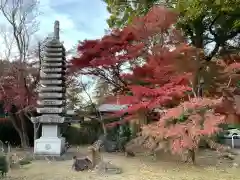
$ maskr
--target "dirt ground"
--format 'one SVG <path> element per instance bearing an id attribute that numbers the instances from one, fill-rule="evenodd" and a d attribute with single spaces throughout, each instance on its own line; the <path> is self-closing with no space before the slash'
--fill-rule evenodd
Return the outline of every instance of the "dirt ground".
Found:
<path id="1" fill-rule="evenodd" d="M 220 160 L 214 157 L 216 153 L 214 154 L 210 151 L 202 151 L 198 156 L 198 165 L 196 166 L 179 162 L 171 156 L 163 155 L 158 157 L 158 160 L 154 160 L 148 156 L 139 156 L 132 158 L 126 157 L 119 153 L 115 154 L 104 153 L 103 156 L 105 161 L 109 161 L 114 164 L 122 168 L 124 173 L 115 175 L 100 174 L 96 172 L 90 172 L 86 171 L 82 172 L 73 172 L 71 169 L 71 160 L 60 161 L 56 161 L 36 160 L 32 164 L 24 166 L 20 169 L 12 170 L 11 171 L 8 176 L 8 179 L 17 180 L 23 179 L 30 180 L 41 180 L 45 179 L 52 180 L 63 180 L 67 179 L 74 180 L 85 180 L 89 179 L 100 180 L 157 180 L 213 180 L 235 180 L 240 179 L 240 167 L 235 167 L 233 161 L 227 160 Z"/>

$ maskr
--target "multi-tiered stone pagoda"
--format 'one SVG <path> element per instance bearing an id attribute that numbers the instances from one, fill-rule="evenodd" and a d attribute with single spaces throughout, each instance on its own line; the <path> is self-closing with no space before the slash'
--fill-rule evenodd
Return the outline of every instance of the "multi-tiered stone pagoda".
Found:
<path id="1" fill-rule="evenodd" d="M 34 119 L 42 124 L 42 133 L 41 137 L 34 142 L 34 153 L 40 155 L 45 155 L 60 156 L 64 152 L 65 146 L 65 138 L 61 137 L 59 124 L 64 123 L 66 110 L 65 107 L 65 90 L 66 92 L 65 81 L 66 64 L 65 55 L 65 49 L 63 45 L 59 40 L 59 22 L 56 20 L 54 28 L 54 38 L 46 44 L 45 54 L 42 62 L 40 68 L 40 75 L 39 92 L 37 104 L 38 104 L 37 111 L 39 116 Z"/>

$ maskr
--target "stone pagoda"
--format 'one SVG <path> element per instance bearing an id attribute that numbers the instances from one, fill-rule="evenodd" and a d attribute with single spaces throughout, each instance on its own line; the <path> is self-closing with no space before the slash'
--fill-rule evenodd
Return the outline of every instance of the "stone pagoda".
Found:
<path id="1" fill-rule="evenodd" d="M 40 138 L 35 140 L 34 145 L 34 153 L 37 155 L 43 155 L 60 156 L 64 152 L 65 146 L 65 138 L 61 137 L 60 128 L 60 123 L 64 123 L 66 110 L 65 108 L 66 104 L 65 97 L 65 90 L 66 92 L 65 81 L 66 64 L 65 55 L 65 49 L 63 45 L 59 40 L 59 23 L 60 22 L 56 21 L 54 27 L 54 35 L 53 39 L 49 41 L 46 45 L 43 61 L 41 62 L 40 69 L 40 75 L 39 92 L 37 104 L 38 104 L 37 111 L 39 115 L 38 117 L 32 118 L 42 124 L 42 134 Z"/>

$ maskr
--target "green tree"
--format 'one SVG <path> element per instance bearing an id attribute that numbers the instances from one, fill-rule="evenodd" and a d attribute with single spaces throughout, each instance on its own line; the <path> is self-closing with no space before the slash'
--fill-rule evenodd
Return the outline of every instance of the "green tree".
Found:
<path id="1" fill-rule="evenodd" d="M 108 24 L 110 28 L 119 28 L 123 27 L 127 24 L 131 22 L 133 17 L 141 15 L 146 14 L 153 5 L 159 2 L 159 0 L 135 0 L 137 1 L 128 0 L 124 1 L 120 0 L 103 0 L 107 5 L 107 9 L 108 11 L 111 15 L 107 21 Z"/>
<path id="2" fill-rule="evenodd" d="M 104 0 L 107 4 L 107 9 L 111 15 L 109 19 L 107 20 L 110 28 L 121 28 L 132 21 L 133 17 L 146 14 L 151 7 L 155 4 L 161 4 L 173 9 L 179 13 L 179 18 L 177 24 L 177 26 L 181 28 L 191 44 L 198 48 L 203 48 L 205 51 L 205 55 L 204 59 L 210 61 L 213 57 L 219 53 L 226 54 L 230 50 L 234 50 L 239 49 L 240 23 L 240 0 L 207 0 L 209 1 L 201 0 L 168 0 L 164 1 L 160 0 L 143 0 L 129 1 L 123 2 L 119 0 Z"/>

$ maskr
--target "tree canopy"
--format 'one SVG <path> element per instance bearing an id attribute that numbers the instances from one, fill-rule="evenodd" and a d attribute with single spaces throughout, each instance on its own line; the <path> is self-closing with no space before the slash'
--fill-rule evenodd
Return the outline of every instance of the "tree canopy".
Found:
<path id="1" fill-rule="evenodd" d="M 238 70 L 239 66 L 238 59 L 234 56 L 226 61 L 223 59 L 206 64 L 200 74 L 199 68 L 201 64 L 207 62 L 204 55 L 200 49 L 189 44 L 187 40 L 183 38 L 175 25 L 178 18 L 177 12 L 158 6 L 154 6 L 143 16 L 135 17 L 131 23 L 120 29 L 115 29 L 109 34 L 97 40 L 87 40 L 79 44 L 78 48 L 78 52 L 80 56 L 72 60 L 73 66 L 81 71 L 100 78 L 109 79 L 101 73 L 112 72 L 118 83 L 117 96 L 119 99 L 119 103 L 130 105 L 127 109 L 116 112 L 117 115 L 129 114 L 122 122 L 117 122 L 117 124 L 130 120 L 140 118 L 139 115 L 147 114 L 153 110 L 159 109 L 166 112 L 160 115 L 158 122 L 153 122 L 147 125 L 145 120 L 142 125 L 142 135 L 150 137 L 158 144 L 160 142 L 167 142 L 172 153 L 183 153 L 186 149 L 194 152 L 198 147 L 201 139 L 211 139 L 211 136 L 222 130 L 219 124 L 233 122 L 233 115 L 239 123 L 238 108 L 233 108 L 237 101 L 236 96 L 236 79 L 239 78 Z M 208 72 L 212 72 L 211 77 L 218 83 L 209 85 L 213 92 L 207 95 L 204 90 L 206 81 L 205 76 Z M 194 80 L 200 76 L 204 82 L 198 81 L 194 84 Z M 214 69 L 218 71 L 219 75 L 213 73 Z M 116 121 L 108 126 L 116 126 Z M 129 68 L 123 70 L 124 66 Z"/>
<path id="2" fill-rule="evenodd" d="M 191 44 L 198 48 L 203 48 L 206 53 L 206 57 L 205 57 L 207 61 L 211 60 L 215 55 L 219 54 L 225 54 L 229 51 L 239 49 L 240 20 L 240 1 L 232 0 L 223 1 L 221 0 L 212 0 L 208 1 L 196 0 L 188 0 L 184 1 L 180 0 L 173 0 L 163 1 L 159 0 L 131 1 L 126 1 L 124 2 L 116 0 L 114 1 L 110 1 L 104 0 L 107 4 L 109 13 L 112 14 L 108 20 L 109 28 L 122 28 L 127 24 L 131 23 L 135 16 L 144 15 L 148 12 L 151 7 L 156 4 L 160 4 L 172 9 L 178 13 L 179 13 L 179 17 L 177 21 L 177 26 L 181 28 Z"/>

